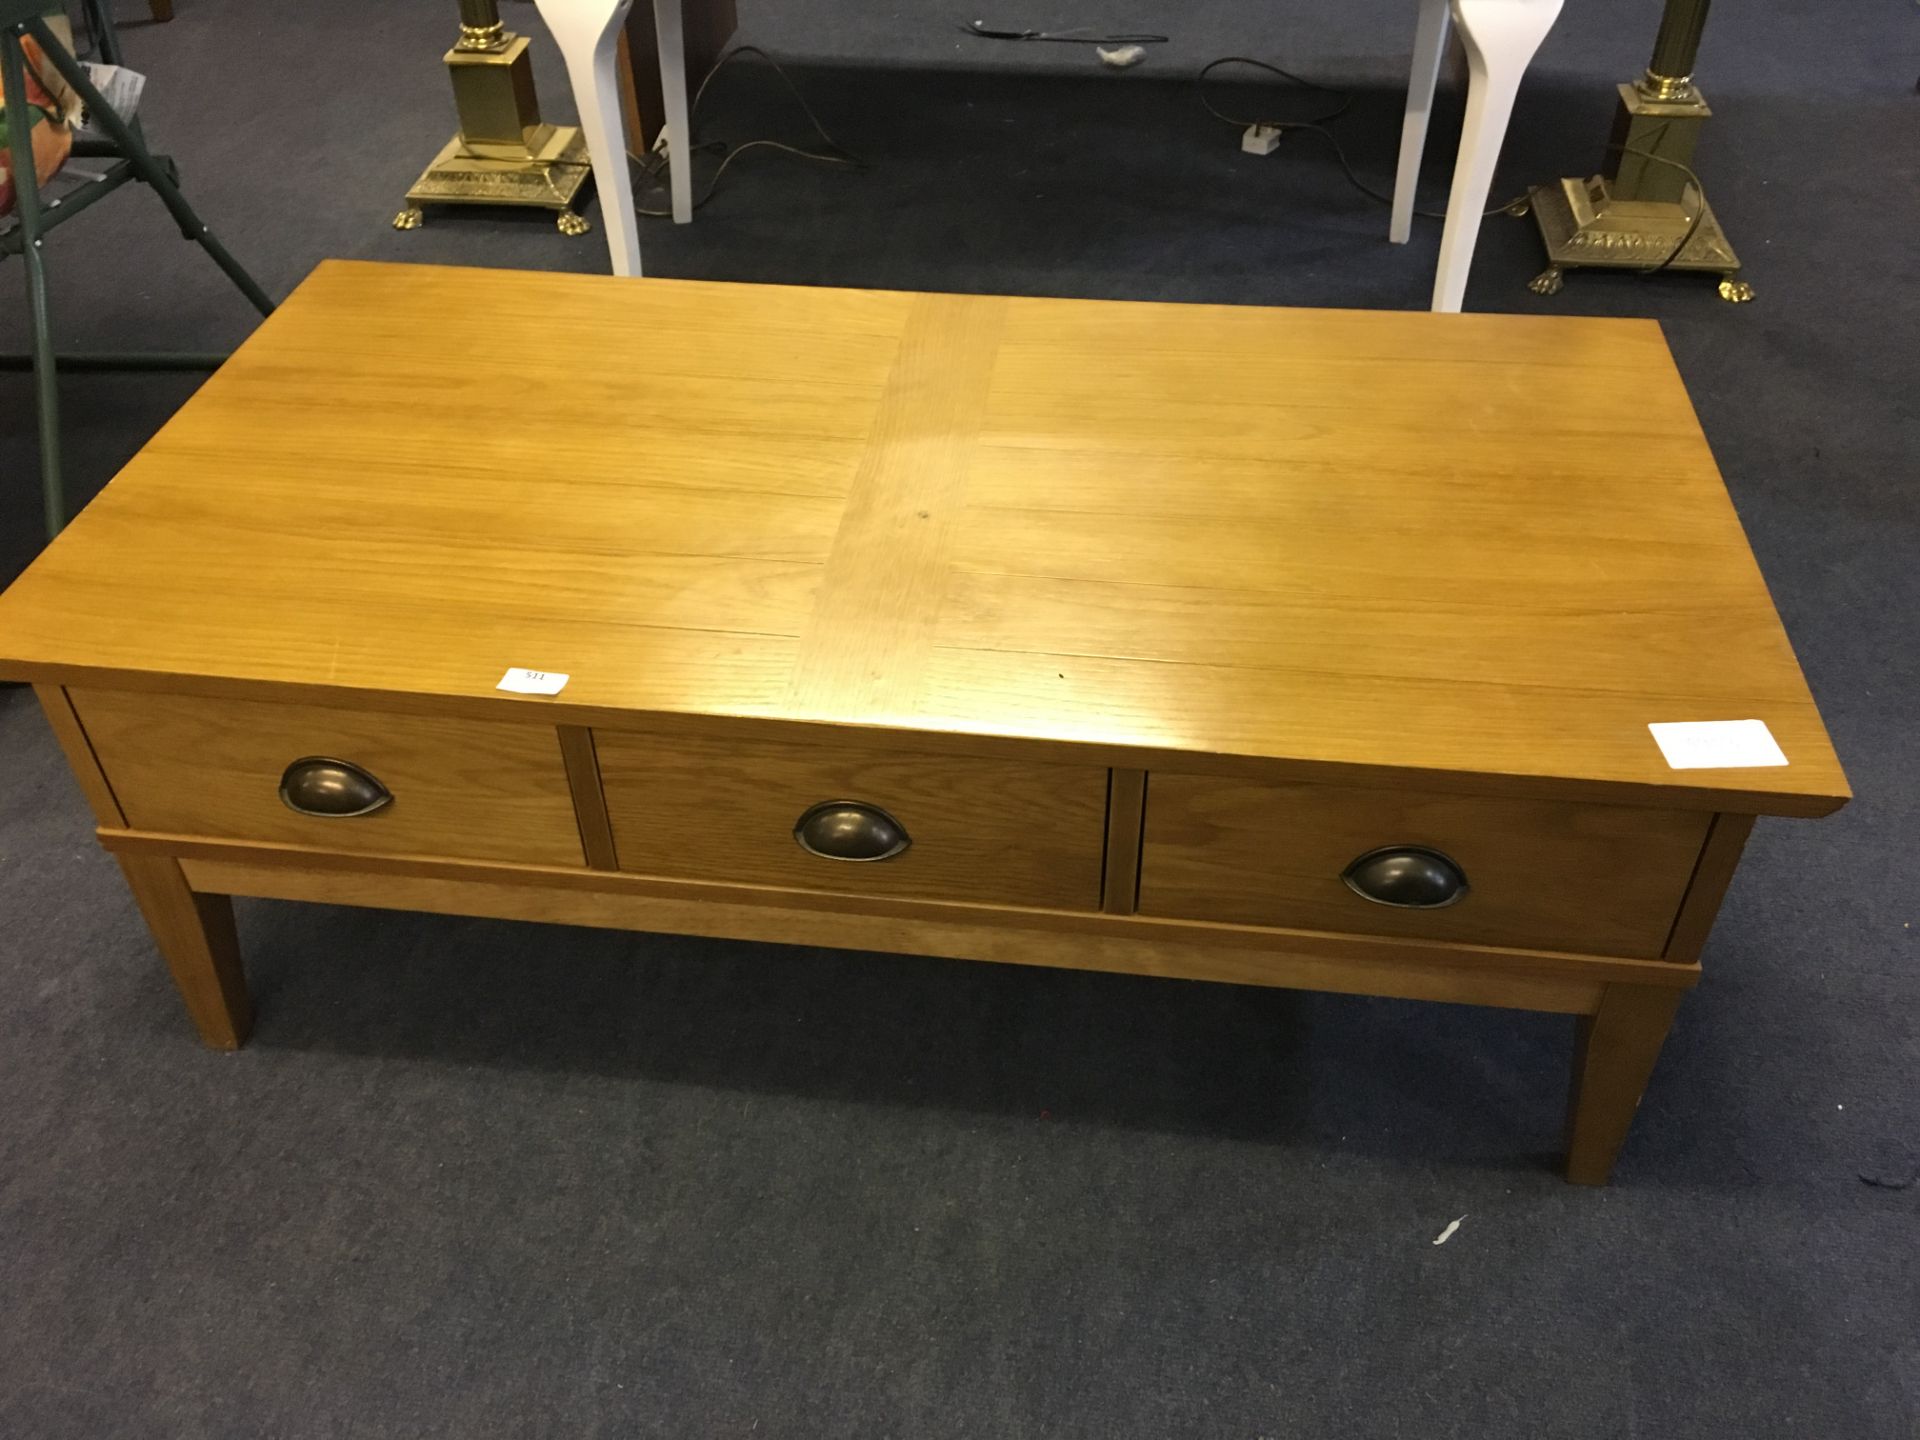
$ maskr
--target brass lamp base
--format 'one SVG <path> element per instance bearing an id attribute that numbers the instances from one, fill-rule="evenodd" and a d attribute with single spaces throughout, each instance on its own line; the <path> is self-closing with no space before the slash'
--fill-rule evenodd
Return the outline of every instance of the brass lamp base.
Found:
<path id="1" fill-rule="evenodd" d="M 1537 187 L 1509 213 L 1534 212 L 1550 264 L 1528 287 L 1539 295 L 1553 295 L 1562 288 L 1565 270 L 1586 267 L 1627 269 L 1645 273 L 1667 270 L 1720 273 L 1720 297 L 1736 304 L 1754 299 L 1754 289 L 1738 275 L 1739 263 L 1690 165 L 1699 134 L 1712 112 L 1693 78 L 1693 68 L 1710 0 L 1665 0 L 1661 25 L 1647 70 L 1636 82 L 1620 85 L 1607 174 Z"/>
<path id="2" fill-rule="evenodd" d="M 573 208 L 573 202 L 591 175 L 589 153 L 578 127 L 549 125 L 540 119 L 527 38 L 507 31 L 499 18 L 496 0 L 462 0 L 460 38 L 444 58 L 450 74 L 461 127 L 407 193 L 408 204 L 393 219 L 394 229 L 414 230 L 424 222 L 423 204 L 452 204 L 537 207 L 557 212 L 557 228 L 567 236 L 585 234 L 591 227 Z"/>
<path id="3" fill-rule="evenodd" d="M 1752 287 L 1738 277 L 1740 263 L 1706 200 L 1696 193 L 1692 202 L 1617 198 L 1611 191 L 1607 177 L 1596 176 L 1588 180 L 1568 179 L 1535 188 L 1529 198 L 1550 264 L 1528 287 L 1538 294 L 1551 295 L 1562 289 L 1564 271 L 1578 267 L 1719 272 L 1721 297 L 1736 303 L 1753 299 Z"/>
<path id="4" fill-rule="evenodd" d="M 395 229 L 414 229 L 423 222 L 422 204 L 461 204 L 527 206 L 555 210 L 557 228 L 566 235 L 581 235 L 592 227 L 572 206 L 591 174 L 586 143 L 577 126 L 547 126 L 550 133 L 529 158 L 496 158 L 473 153 L 458 135 L 449 142 L 407 193 L 408 206 L 393 219 Z"/>

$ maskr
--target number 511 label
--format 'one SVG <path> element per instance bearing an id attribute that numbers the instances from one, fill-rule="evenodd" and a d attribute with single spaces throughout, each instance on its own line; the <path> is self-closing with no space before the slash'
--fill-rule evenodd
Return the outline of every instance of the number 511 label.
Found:
<path id="1" fill-rule="evenodd" d="M 502 691 L 538 695 L 553 695 L 559 693 L 571 678 L 567 673 L 551 672 L 514 667 L 508 669 L 496 688 Z"/>

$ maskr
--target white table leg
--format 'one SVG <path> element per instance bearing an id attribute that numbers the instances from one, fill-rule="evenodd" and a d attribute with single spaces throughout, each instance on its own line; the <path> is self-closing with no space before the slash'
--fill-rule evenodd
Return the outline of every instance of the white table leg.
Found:
<path id="1" fill-rule="evenodd" d="M 618 36 L 632 0 L 537 0 L 537 7 L 564 58 L 591 161 L 614 275 L 637 276 L 641 273 L 638 233 L 616 69 Z"/>
<path id="2" fill-rule="evenodd" d="M 683 0 L 653 0 L 667 142 L 673 219 L 678 225 L 691 222 L 693 215 L 690 118 L 688 108 L 687 75 L 684 45 Z"/>
<path id="3" fill-rule="evenodd" d="M 1450 25 L 1449 0 L 1420 0 L 1388 238 L 1393 243 L 1405 243 L 1409 239 L 1418 177 L 1427 135 L 1439 70 L 1444 58 Z"/>
<path id="4" fill-rule="evenodd" d="M 1469 60 L 1469 84 L 1465 121 L 1448 204 L 1431 309 L 1440 313 L 1460 310 L 1481 217 L 1522 75 L 1562 9 L 1562 0 L 1452 0 L 1453 19 L 1460 29 Z"/>

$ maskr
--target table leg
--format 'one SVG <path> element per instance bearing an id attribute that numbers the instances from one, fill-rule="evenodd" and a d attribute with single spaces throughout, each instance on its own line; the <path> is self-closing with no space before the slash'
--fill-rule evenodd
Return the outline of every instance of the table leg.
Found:
<path id="1" fill-rule="evenodd" d="M 1450 0 L 1420 0 L 1406 108 L 1391 213 L 1389 236 L 1391 243 L 1405 243 L 1410 236 L 1418 177 L 1429 126 L 1432 103 L 1450 29 Z"/>
<path id="2" fill-rule="evenodd" d="M 589 153 L 614 275 L 640 276 L 641 270 L 638 235 L 617 73 L 618 40 L 631 0 L 537 0 L 537 7 L 565 61 L 579 119 Z"/>
<path id="3" fill-rule="evenodd" d="M 1452 0 L 1453 19 L 1459 28 L 1469 59 L 1469 85 L 1465 120 L 1450 193 L 1431 307 L 1435 312 L 1458 312 L 1461 306 L 1481 218 L 1490 191 L 1493 174 L 1522 76 L 1560 12 L 1562 0 Z"/>
<path id="4" fill-rule="evenodd" d="M 1570 1095 L 1566 1176 L 1570 1182 L 1592 1185 L 1605 1184 L 1631 1125 L 1685 990 L 1675 987 L 1614 984 L 1605 987 L 1598 1012 L 1579 1018 Z"/>
<path id="5" fill-rule="evenodd" d="M 683 0 L 653 0 L 668 156 L 672 215 L 676 224 L 687 224 L 693 219 L 691 143 L 684 37 Z"/>
<path id="6" fill-rule="evenodd" d="M 230 898 L 193 892 L 176 861 L 165 855 L 123 854 L 116 857 L 202 1040 L 213 1049 L 236 1050 L 245 1042 L 253 1022 L 252 1007 L 244 976 Z"/>

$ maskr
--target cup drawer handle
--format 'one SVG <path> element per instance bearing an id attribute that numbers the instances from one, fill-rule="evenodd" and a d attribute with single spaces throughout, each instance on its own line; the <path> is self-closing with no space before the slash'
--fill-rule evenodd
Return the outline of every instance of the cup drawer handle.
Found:
<path id="1" fill-rule="evenodd" d="M 1354 892 L 1370 902 L 1402 908 L 1431 909 L 1448 907 L 1462 900 L 1470 889 L 1463 869 L 1444 853 L 1422 846 L 1390 846 L 1369 851 L 1355 859 L 1342 874 L 1343 882 Z"/>
<path id="2" fill-rule="evenodd" d="M 813 805 L 800 816 L 792 832 L 798 844 L 809 853 L 827 859 L 852 862 L 875 862 L 893 858 L 906 850 L 912 842 L 902 824 L 880 807 L 851 800 L 830 800 Z"/>
<path id="3" fill-rule="evenodd" d="M 348 818 L 372 814 L 392 803 L 392 793 L 366 769 L 347 761 L 324 757 L 307 757 L 294 761 L 284 772 L 279 789 L 280 798 L 291 809 L 303 815 L 325 818 Z"/>

